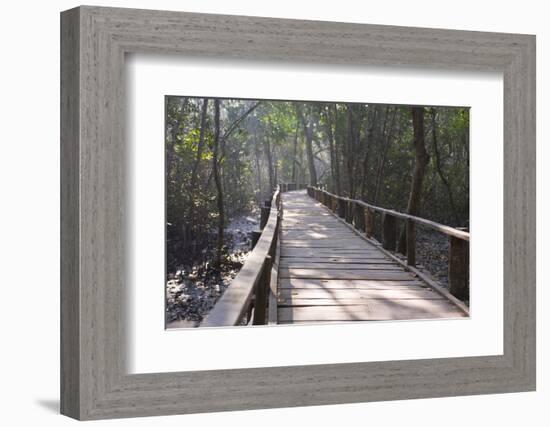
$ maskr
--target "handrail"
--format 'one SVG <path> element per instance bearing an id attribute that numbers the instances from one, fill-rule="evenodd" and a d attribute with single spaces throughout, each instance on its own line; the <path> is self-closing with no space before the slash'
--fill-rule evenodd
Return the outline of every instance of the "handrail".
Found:
<path id="1" fill-rule="evenodd" d="M 271 210 L 266 224 L 257 243 L 246 260 L 238 274 L 207 316 L 201 322 L 200 327 L 227 326 L 233 326 L 238 325 L 247 312 L 255 292 L 257 296 L 262 294 L 262 299 L 266 299 L 266 294 L 256 292 L 259 290 L 264 291 L 269 288 L 269 283 L 265 283 L 265 279 L 271 275 L 271 256 L 273 256 L 278 234 L 280 202 L 280 188 L 277 187 L 271 201 Z M 258 311 L 258 304 L 254 310 L 265 313 L 265 305 Z"/>
<path id="2" fill-rule="evenodd" d="M 470 237 L 470 233 L 442 224 L 423 218 L 389 209 L 384 208 L 367 203 L 361 200 L 347 198 L 347 197 L 336 195 L 325 190 L 313 187 L 307 187 L 325 194 L 336 199 L 357 204 L 365 208 L 391 215 L 397 218 L 410 220 L 419 224 L 426 226 L 449 236 L 452 236 L 462 240 L 469 241 Z"/>

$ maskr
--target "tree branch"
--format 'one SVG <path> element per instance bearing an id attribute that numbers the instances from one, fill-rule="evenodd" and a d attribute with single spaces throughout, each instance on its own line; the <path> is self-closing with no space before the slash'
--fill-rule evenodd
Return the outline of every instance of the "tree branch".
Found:
<path id="1" fill-rule="evenodd" d="M 224 140 L 229 136 L 246 117 L 255 109 L 261 104 L 261 101 L 259 101 L 250 108 L 231 124 L 227 131 L 224 133 L 221 139 Z"/>

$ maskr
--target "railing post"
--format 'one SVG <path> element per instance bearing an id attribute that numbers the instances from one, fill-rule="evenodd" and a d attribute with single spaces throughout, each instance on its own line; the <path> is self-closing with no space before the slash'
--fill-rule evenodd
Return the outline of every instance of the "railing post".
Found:
<path id="1" fill-rule="evenodd" d="M 411 220 L 406 220 L 406 246 L 407 264 L 414 267 L 416 264 L 416 230 L 415 223 Z"/>
<path id="2" fill-rule="evenodd" d="M 341 218 L 345 218 L 345 204 L 346 202 L 340 198 L 337 200 L 338 206 L 338 216 Z"/>
<path id="3" fill-rule="evenodd" d="M 395 217 L 391 215 L 384 212 L 381 219 L 382 225 L 382 248 L 390 250 L 395 251 L 396 247 L 396 221 Z"/>
<path id="4" fill-rule="evenodd" d="M 266 203 L 265 205 L 261 207 L 260 227 L 261 230 L 263 230 L 268 221 L 270 213 L 271 207 Z"/>
<path id="5" fill-rule="evenodd" d="M 450 236 L 449 255 L 449 289 L 451 294 L 460 299 L 464 299 L 468 297 L 469 255 L 469 242 L 452 236 Z"/>
<path id="6" fill-rule="evenodd" d="M 266 255 L 263 265 L 261 277 L 256 286 L 255 293 L 255 301 L 254 312 L 253 325 L 261 325 L 266 324 L 267 302 L 267 298 L 268 294 L 267 290 L 270 286 L 272 263 L 272 256 Z"/>
<path id="7" fill-rule="evenodd" d="M 354 211 L 354 202 L 350 200 L 347 202 L 346 211 L 346 222 L 352 224 Z"/>
<path id="8" fill-rule="evenodd" d="M 347 201 L 345 201 L 343 202 L 344 206 L 344 219 L 347 223 L 348 219 L 348 213 L 349 205 Z"/>
<path id="9" fill-rule="evenodd" d="M 366 208 L 365 207 L 364 212 L 365 233 L 365 234 L 367 238 L 371 238 L 373 234 L 373 218 L 374 212 L 369 209 L 371 208 Z"/>
<path id="10" fill-rule="evenodd" d="M 355 206 L 354 219 L 354 225 L 357 230 L 361 231 L 365 231 L 365 219 L 364 208 L 356 202 Z"/>

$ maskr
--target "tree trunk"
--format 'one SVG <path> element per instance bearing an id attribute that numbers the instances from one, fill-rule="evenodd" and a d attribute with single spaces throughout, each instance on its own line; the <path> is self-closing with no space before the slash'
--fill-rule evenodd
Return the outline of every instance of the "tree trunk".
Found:
<path id="1" fill-rule="evenodd" d="M 271 192 L 274 187 L 274 177 L 273 166 L 272 157 L 271 146 L 269 138 L 270 137 L 264 136 L 264 151 L 267 161 L 268 166 L 269 182 L 269 187 L 270 185 L 269 192 L 270 190 Z"/>
<path id="2" fill-rule="evenodd" d="M 257 141 L 256 133 L 254 133 L 254 146 L 255 160 L 257 173 L 258 191 L 258 201 L 262 200 L 262 179 L 260 159 L 261 154 L 260 152 L 259 145 Z"/>
<path id="3" fill-rule="evenodd" d="M 329 143 L 330 155 L 332 182 L 333 186 L 332 191 L 335 191 L 339 196 L 341 193 L 340 174 L 338 161 L 334 137 L 333 127 L 333 123 L 331 115 L 331 109 L 329 105 L 325 112 L 326 120 L 326 128 L 327 138 Z"/>
<path id="4" fill-rule="evenodd" d="M 298 113 L 300 114 L 304 130 L 305 137 L 306 141 L 306 151 L 310 181 L 310 185 L 317 188 L 317 178 L 314 160 L 313 149 L 313 122 L 310 112 L 308 115 L 307 120 L 300 108 L 297 108 Z"/>
<path id="5" fill-rule="evenodd" d="M 180 122 L 184 117 L 184 112 L 189 102 L 189 98 L 185 97 L 181 100 L 180 113 L 175 122 L 171 126 L 170 141 L 168 142 L 166 156 L 166 172 L 170 173 L 175 153 L 175 145 L 177 141 L 177 136 L 179 128 Z"/>
<path id="6" fill-rule="evenodd" d="M 354 157 L 356 153 L 354 153 L 354 120 L 352 106 L 351 104 L 347 104 L 347 140 L 345 153 L 346 161 L 346 168 L 348 181 L 348 185 L 349 197 L 353 199 L 355 196 L 355 189 L 353 171 L 354 173 Z"/>
<path id="7" fill-rule="evenodd" d="M 299 121 L 297 119 L 296 121 L 296 127 L 294 141 L 293 147 L 292 168 L 292 177 L 291 179 L 292 183 L 297 184 L 296 177 L 297 150 L 298 142 Z"/>
<path id="8" fill-rule="evenodd" d="M 189 188 L 190 196 L 189 218 L 191 223 L 189 232 L 194 233 L 195 223 L 195 207 L 196 201 L 195 196 L 198 171 L 204 147 L 205 136 L 208 104 L 208 98 L 204 98 L 201 113 L 201 121 L 200 126 L 198 147 L 193 166 L 192 171 Z"/>
<path id="9" fill-rule="evenodd" d="M 213 156 L 212 158 L 213 162 L 213 173 L 217 194 L 217 204 L 219 217 L 218 218 L 218 231 L 216 251 L 216 257 L 214 263 L 215 267 L 219 268 L 221 264 L 223 246 L 224 236 L 225 217 L 224 210 L 223 191 L 219 168 L 218 157 L 220 142 L 220 102 L 217 98 L 214 102 L 215 111 L 214 118 L 214 127 L 215 125 L 214 133 Z"/>
<path id="10" fill-rule="evenodd" d="M 369 149 L 371 145 L 371 140 L 374 140 L 373 136 L 374 134 L 374 127 L 376 123 L 376 119 L 378 111 L 377 106 L 372 106 L 374 111 L 371 121 L 367 120 L 367 126 L 365 132 L 365 151 L 362 166 L 361 189 L 361 196 L 363 200 L 367 200 L 367 181 L 369 158 Z M 382 132 L 380 139 L 383 139 L 386 131 L 386 127 L 389 107 L 386 107 Z"/>
<path id="11" fill-rule="evenodd" d="M 206 125 L 208 105 L 208 98 L 204 98 L 202 106 L 201 115 L 201 119 L 199 137 L 199 142 L 197 147 L 197 151 L 194 162 L 192 172 L 190 183 L 190 187 L 193 192 L 197 181 L 198 169 L 204 148 Z"/>
<path id="12" fill-rule="evenodd" d="M 272 188 L 272 192 L 273 190 L 274 192 L 275 186 L 277 186 L 279 181 L 278 176 L 278 172 L 277 161 L 278 163 L 277 156 L 277 146 L 275 146 L 274 145 L 272 154 L 273 164 L 273 168 L 274 180 Z"/>
<path id="13" fill-rule="evenodd" d="M 411 185 L 407 208 L 407 213 L 414 215 L 418 215 L 420 201 L 423 181 L 425 174 L 427 165 L 429 161 L 429 156 L 425 148 L 424 127 L 424 107 L 412 107 L 411 114 L 412 114 L 413 136 L 413 140 L 415 152 L 415 160 Z M 406 254 L 406 231 L 403 229 L 400 240 L 399 251 Z"/>
<path id="14" fill-rule="evenodd" d="M 342 179 L 340 167 L 340 162 L 339 147 L 337 142 L 335 138 L 334 152 L 335 156 L 335 171 L 337 179 L 337 194 L 342 196 Z M 338 134 L 337 130 L 338 117 L 338 113 L 337 108 L 335 104 L 333 104 L 334 118 L 334 135 Z"/>
<path id="15" fill-rule="evenodd" d="M 382 155 L 379 161 L 377 171 L 375 187 L 374 195 L 372 203 L 375 205 L 377 204 L 381 186 L 383 179 L 383 174 L 387 157 L 387 155 L 391 142 L 393 134 L 394 125 L 397 111 L 397 108 L 394 108 L 389 130 L 385 140 L 384 146 L 382 151 Z"/>
<path id="16" fill-rule="evenodd" d="M 431 113 L 432 135 L 433 149 L 434 149 L 436 169 L 441 180 L 447 191 L 454 221 L 456 223 L 453 225 L 457 226 L 459 222 L 456 208 L 451 188 L 448 181 L 444 175 L 442 170 L 440 156 L 438 147 L 437 136 L 436 109 L 432 108 Z"/>

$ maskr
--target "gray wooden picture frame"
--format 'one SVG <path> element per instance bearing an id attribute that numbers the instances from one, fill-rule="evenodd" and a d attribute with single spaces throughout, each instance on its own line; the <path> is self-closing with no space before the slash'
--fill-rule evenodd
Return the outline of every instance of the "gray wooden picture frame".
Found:
<path id="1" fill-rule="evenodd" d="M 475 394 L 529 391 L 535 389 L 535 36 L 506 34 L 202 14 L 82 6 L 61 13 L 61 412 L 78 420 L 299 406 Z M 320 64 L 413 66 L 455 70 L 490 70 L 504 73 L 504 318 L 503 355 L 492 356 L 205 371 L 127 375 L 125 369 L 125 310 L 126 262 L 125 191 L 124 66 L 125 54 L 134 52 L 285 61 Z"/>

